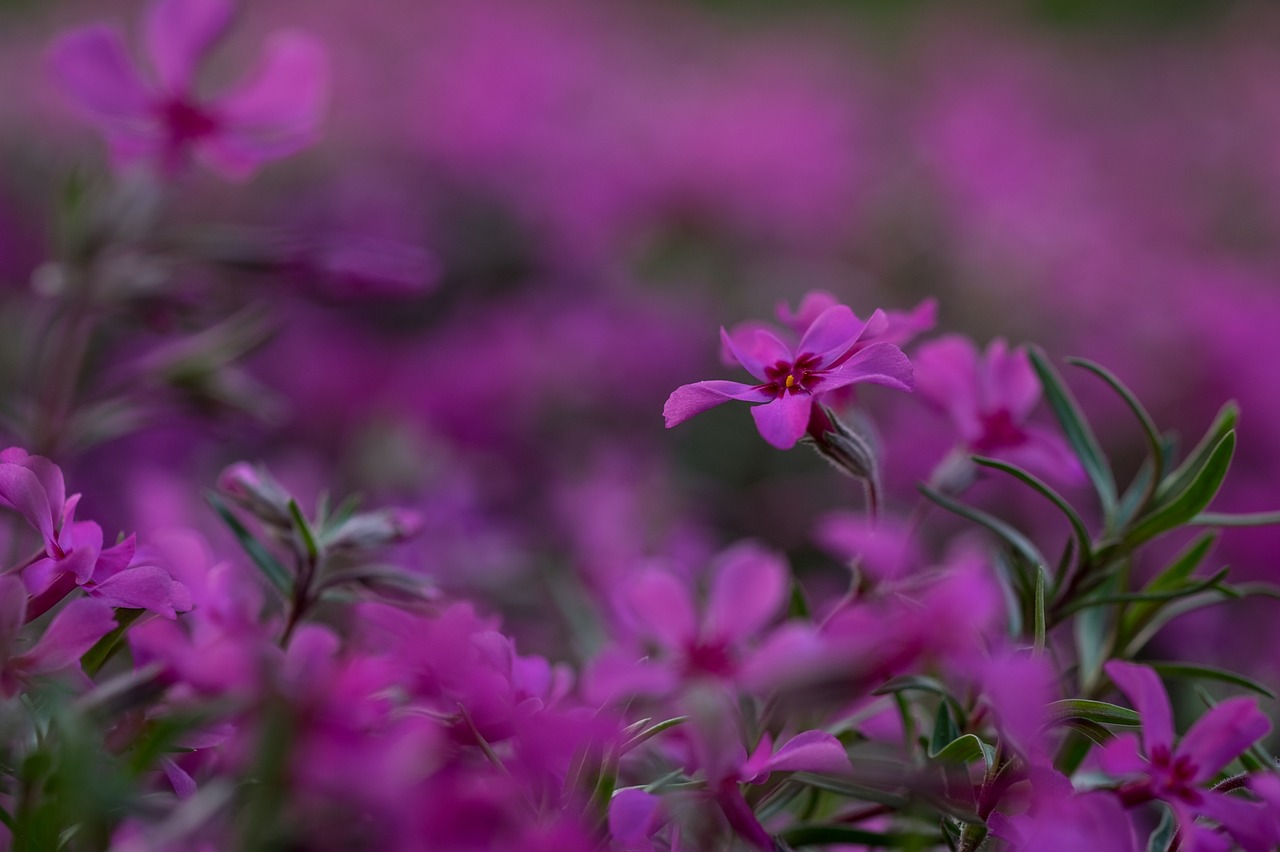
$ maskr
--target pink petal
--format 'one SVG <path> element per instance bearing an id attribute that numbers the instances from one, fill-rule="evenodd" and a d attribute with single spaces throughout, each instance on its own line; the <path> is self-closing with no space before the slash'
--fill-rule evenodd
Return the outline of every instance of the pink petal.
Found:
<path id="1" fill-rule="evenodd" d="M 766 404 L 753 407 L 751 412 L 761 436 L 770 444 L 780 449 L 790 449 L 806 432 L 812 408 L 813 399 L 811 395 L 803 393 L 784 393 Z"/>
<path id="2" fill-rule="evenodd" d="M 191 606 L 189 592 L 163 569 L 155 566 L 140 566 L 122 571 L 93 587 L 92 593 L 95 598 L 114 607 L 145 609 L 171 619 L 176 618 L 176 612 L 189 610 Z"/>
<path id="3" fill-rule="evenodd" d="M 37 476 L 25 466 L 9 463 L 0 463 L 0 501 L 14 509 L 32 526 L 41 533 L 47 547 L 54 543 L 53 514 L 47 495 Z"/>
<path id="4" fill-rule="evenodd" d="M 936 324 L 938 303 L 936 299 L 931 298 L 923 301 L 915 308 L 909 312 L 886 312 L 887 324 L 884 330 L 872 340 L 864 333 L 863 340 L 867 342 L 886 342 L 901 346 L 905 344 L 921 333 L 931 330 Z"/>
<path id="5" fill-rule="evenodd" d="M 1065 440 L 1057 432 L 1041 427 L 1032 425 L 1024 427 L 1025 441 L 1017 446 L 991 452 L 994 456 L 1020 466 L 1037 475 L 1050 481 L 1071 484 L 1082 484 L 1086 477 L 1078 457 L 1071 451 Z"/>
<path id="6" fill-rule="evenodd" d="M 51 70 L 68 94 L 96 121 L 112 123 L 142 123 L 148 121 L 152 98 L 149 89 L 128 57 L 122 37 L 116 29 L 102 25 L 94 25 L 66 33 L 55 42 L 50 53 Z"/>
<path id="7" fill-rule="evenodd" d="M 1141 754 L 1138 735 L 1132 732 L 1127 732 L 1117 736 L 1099 748 L 1098 755 L 1099 763 L 1108 774 L 1119 777 L 1146 774 L 1150 768 L 1149 764 Z"/>
<path id="8" fill-rule="evenodd" d="M 820 290 L 807 292 L 796 309 L 793 313 L 785 302 L 779 302 L 776 306 L 775 313 L 779 320 L 799 334 L 803 334 L 816 320 L 825 311 L 839 304 L 838 298 L 830 292 Z"/>
<path id="9" fill-rule="evenodd" d="M 1171 748 L 1174 734 L 1171 708 L 1165 688 L 1154 670 L 1148 667 L 1120 661 L 1110 661 L 1104 667 L 1106 674 L 1125 695 L 1142 718 L 1143 744 L 1148 754 L 1160 747 Z"/>
<path id="10" fill-rule="evenodd" d="M 722 346 L 754 377 L 762 382 L 767 381 L 765 367 L 772 366 L 780 362 L 790 363 L 793 359 L 793 353 L 785 343 L 765 327 L 758 326 L 748 329 L 747 333 L 731 335 L 722 327 L 720 332 Z"/>
<path id="11" fill-rule="evenodd" d="M 857 352 L 837 367 L 821 375 L 822 383 L 818 388 L 824 393 L 856 383 L 869 382 L 909 392 L 916 388 L 912 364 L 899 347 L 888 343 L 874 343 Z"/>
<path id="12" fill-rule="evenodd" d="M 130 535 L 118 544 L 101 551 L 93 571 L 92 581 L 100 583 L 126 569 L 132 561 L 137 551 L 136 535 Z"/>
<path id="13" fill-rule="evenodd" d="M 1237 697 L 1223 702 L 1210 709 L 1192 725 L 1179 744 L 1176 754 L 1188 757 L 1196 768 L 1193 784 L 1210 779 L 1231 761 L 1269 731 L 1271 727 L 1270 721 L 1259 709 L 1253 698 Z"/>
<path id="14" fill-rule="evenodd" d="M 779 749 L 766 764 L 770 771 L 806 771 L 837 775 L 850 771 L 851 765 L 847 751 L 837 738 L 825 731 L 812 730 L 798 734 Z"/>
<path id="15" fill-rule="evenodd" d="M 677 687 L 679 679 L 674 669 L 666 664 L 639 657 L 634 653 L 618 649 L 611 649 L 592 661 L 585 670 L 582 677 L 582 693 L 587 700 L 597 706 L 602 706 L 616 701 L 627 700 L 637 695 L 665 695 Z"/>
<path id="16" fill-rule="evenodd" d="M 720 638 L 734 642 L 754 635 L 776 616 L 787 599 L 789 575 L 787 566 L 779 556 L 752 543 L 746 543 L 730 549 L 718 561 L 709 595 L 704 622 L 703 639 Z"/>
<path id="17" fill-rule="evenodd" d="M 738 366 L 742 363 L 734 353 L 735 349 L 749 354 L 754 352 L 757 331 L 763 331 L 777 339 L 781 339 L 775 326 L 759 321 L 749 320 L 737 324 L 727 331 L 721 329 L 720 361 L 727 366 Z M 757 352 L 753 357 L 760 361 L 765 357 Z M 732 345 L 725 340 L 726 333 Z M 771 364 L 778 359 L 775 358 L 767 362 Z M 788 360 L 791 354 L 788 350 L 787 356 Z"/>
<path id="18" fill-rule="evenodd" d="M 686 385 L 676 389 L 669 397 L 664 406 L 663 412 L 667 428 L 672 428 L 697 414 L 731 400 L 741 400 L 755 402 L 768 402 L 774 396 L 756 387 L 729 381 L 705 381 Z"/>
<path id="19" fill-rule="evenodd" d="M 0 462 L 5 462 L 18 464 L 32 471 L 44 489 L 52 515 L 60 512 L 66 501 L 65 485 L 63 475 L 59 467 L 46 457 L 31 455 L 20 448 L 13 447 L 0 452 Z"/>
<path id="20" fill-rule="evenodd" d="M 1280 846 L 1280 826 L 1266 804 L 1255 802 L 1218 792 L 1204 791 L 1199 808 L 1201 812 L 1217 822 L 1233 836 L 1245 852 L 1270 852 Z"/>
<path id="21" fill-rule="evenodd" d="M 1010 351 L 1005 341 L 998 337 L 988 345 L 979 378 L 980 407 L 984 411 L 1008 410 L 1016 423 L 1025 420 L 1040 399 L 1041 386 L 1035 374 L 1025 349 L 1020 348 Z"/>
<path id="22" fill-rule="evenodd" d="M 191 776 L 170 758 L 162 757 L 160 761 L 161 767 L 169 781 L 178 799 L 188 799 L 197 792 L 197 785 Z"/>
<path id="23" fill-rule="evenodd" d="M 196 66 L 214 43 L 222 36 L 231 21 L 234 9 L 228 0 L 158 0 L 150 9 L 144 21 L 144 38 L 155 70 L 162 87 L 171 94 L 178 95 L 189 92 L 192 86 Z"/>
<path id="24" fill-rule="evenodd" d="M 927 401 L 947 414 L 965 441 L 975 440 L 982 434 L 979 413 L 977 378 L 978 366 L 978 352 L 971 341 L 958 335 L 949 335 L 924 344 L 916 350 L 913 360 L 917 392 Z"/>
<path id="25" fill-rule="evenodd" d="M 868 324 L 857 318 L 848 306 L 837 304 L 823 311 L 813 322 L 805 332 L 796 350 L 798 355 L 807 354 L 819 355 L 820 366 L 828 366 L 855 345 Z"/>
<path id="26" fill-rule="evenodd" d="M 621 589 L 621 602 L 636 619 L 638 628 L 646 634 L 654 637 L 669 649 L 677 649 L 697 637 L 696 617 L 689 593 L 685 586 L 671 574 L 657 569 L 645 569 Z"/>
<path id="27" fill-rule="evenodd" d="M 244 178 L 264 162 L 293 154 L 318 139 L 320 121 L 329 94 L 330 76 L 327 52 L 319 42 L 307 35 L 293 31 L 282 31 L 272 35 L 266 46 L 262 63 L 253 76 L 209 105 L 224 125 L 223 132 L 208 138 L 196 151 L 210 166 L 232 178 Z"/>
<path id="28" fill-rule="evenodd" d="M 43 674 L 78 665 L 79 659 L 116 625 L 111 608 L 102 602 L 91 599 L 81 598 L 70 602 L 54 617 L 36 646 L 23 656 L 22 667 L 30 674 Z"/>
<path id="29" fill-rule="evenodd" d="M 628 847 L 643 844 L 657 831 L 661 802 L 659 797 L 635 788 L 618 791 L 611 799 L 608 811 L 608 822 L 610 833 L 614 839 Z"/>

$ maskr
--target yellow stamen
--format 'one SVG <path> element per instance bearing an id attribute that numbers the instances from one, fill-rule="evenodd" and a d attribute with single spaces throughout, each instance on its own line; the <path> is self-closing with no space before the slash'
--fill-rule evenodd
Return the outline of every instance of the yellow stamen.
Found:
<path id="1" fill-rule="evenodd" d="M 788 375 L 785 382 L 785 387 L 789 389 L 793 387 L 796 381 L 794 375 Z"/>

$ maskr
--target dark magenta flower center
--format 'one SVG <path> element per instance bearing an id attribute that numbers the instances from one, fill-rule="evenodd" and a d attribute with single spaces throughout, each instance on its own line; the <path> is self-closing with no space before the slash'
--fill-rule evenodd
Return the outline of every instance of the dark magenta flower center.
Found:
<path id="1" fill-rule="evenodd" d="M 771 367 L 765 367 L 765 374 L 768 381 L 762 388 L 779 396 L 789 391 L 794 394 L 802 392 L 812 392 L 816 384 L 821 381 L 821 375 L 817 369 L 819 360 L 813 355 L 803 355 L 793 363 L 779 361 Z"/>
<path id="2" fill-rule="evenodd" d="M 216 119 L 198 105 L 179 97 L 174 97 L 162 103 L 159 108 L 164 125 L 167 130 L 170 144 L 176 147 L 199 140 L 210 135 L 216 131 L 218 125 Z"/>
<path id="3" fill-rule="evenodd" d="M 709 642 L 699 641 L 685 647 L 684 664 L 685 675 L 724 678 L 732 677 L 737 667 L 736 662 L 727 645 L 721 641 L 713 641 Z"/>
<path id="4" fill-rule="evenodd" d="M 1006 408 L 981 416 L 982 434 L 974 444 L 973 449 L 980 453 L 1021 445 L 1028 440 L 1027 433 L 1014 422 L 1012 415 Z"/>

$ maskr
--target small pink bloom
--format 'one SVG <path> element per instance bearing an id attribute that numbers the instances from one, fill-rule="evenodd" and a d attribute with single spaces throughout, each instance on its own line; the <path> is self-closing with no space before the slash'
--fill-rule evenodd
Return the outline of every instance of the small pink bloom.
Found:
<path id="1" fill-rule="evenodd" d="M 314 142 L 328 89 L 328 65 L 325 51 L 314 39 L 296 31 L 281 31 L 271 35 L 258 70 L 229 91 L 209 99 L 196 92 L 196 68 L 230 25 L 234 10 L 229 0 L 158 0 L 151 5 L 143 24 L 144 41 L 153 74 L 147 77 L 129 59 L 122 35 L 116 29 L 99 24 L 67 32 L 51 48 L 52 72 L 89 122 L 95 124 L 105 135 L 115 160 L 123 165 L 146 161 L 167 175 L 178 171 L 192 155 L 228 179 L 245 179 L 266 162 L 290 155 Z"/>
<path id="2" fill-rule="evenodd" d="M 60 672 L 70 669 L 79 670 L 81 657 L 116 626 L 111 608 L 100 602 L 83 598 L 69 602 L 51 621 L 35 645 L 20 652 L 17 646 L 19 631 L 26 621 L 28 598 L 22 581 L 12 576 L 0 576 L 0 694 L 9 697 L 15 696 L 32 677 Z"/>
<path id="3" fill-rule="evenodd" d="M 736 340 L 721 328 L 722 343 L 759 383 L 754 386 L 730 381 L 705 381 L 682 386 L 671 394 L 663 409 L 668 429 L 697 414 L 732 399 L 760 403 L 751 410 L 758 429 L 767 442 L 781 449 L 789 449 L 807 432 L 816 396 L 865 381 L 910 392 L 914 386 L 911 364 L 898 346 L 884 342 L 859 347 L 869 329 L 873 332 L 886 324 L 883 312 L 877 311 L 866 322 L 860 320 L 845 305 L 834 305 L 817 317 L 794 348 L 765 328 L 758 328 Z"/>
<path id="4" fill-rule="evenodd" d="M 914 358 L 919 395 L 950 417 L 966 452 L 993 457 L 1024 467 L 1035 474 L 1070 483 L 1083 482 L 1083 469 L 1064 441 L 1051 431 L 1027 422 L 1041 396 L 1041 388 L 1024 349 L 1010 350 L 1003 339 L 993 340 L 982 355 L 969 339 L 951 334 L 920 346 Z"/>
<path id="5" fill-rule="evenodd" d="M 1280 841 L 1280 833 L 1264 805 L 1204 788 L 1236 757 L 1269 731 L 1272 725 L 1252 698 L 1233 698 L 1218 704 L 1198 719 L 1175 746 L 1172 708 L 1157 673 L 1149 667 L 1113 660 L 1105 665 L 1105 672 L 1131 702 L 1143 720 L 1141 742 L 1136 734 L 1123 734 L 1108 743 L 1099 754 L 1101 765 L 1110 774 L 1133 779 L 1118 790 L 1121 800 L 1132 806 L 1160 798 L 1172 807 L 1184 836 L 1195 836 L 1204 830 L 1194 823 L 1202 815 L 1220 824 L 1245 850 L 1273 850 Z"/>

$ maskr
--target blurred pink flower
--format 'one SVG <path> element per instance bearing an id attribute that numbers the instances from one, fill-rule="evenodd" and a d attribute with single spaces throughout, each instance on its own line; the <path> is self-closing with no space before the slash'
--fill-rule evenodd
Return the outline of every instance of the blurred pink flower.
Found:
<path id="1" fill-rule="evenodd" d="M 1083 481 L 1083 469 L 1064 441 L 1051 431 L 1026 422 L 1041 396 L 1041 388 L 1024 349 L 1010 350 L 1003 339 L 993 340 L 982 355 L 971 341 L 959 335 L 948 335 L 920 346 L 914 357 L 919 395 L 950 417 L 965 451 L 993 457 L 1025 467 L 1033 473 L 1060 481 L 1074 483 Z"/>
<path id="2" fill-rule="evenodd" d="M 26 621 L 28 599 L 21 580 L 11 576 L 0 576 L 0 693 L 9 699 L 17 694 L 30 677 L 72 669 L 79 670 L 81 657 L 116 626 L 110 607 L 100 602 L 82 598 L 71 602 L 54 617 L 35 646 L 19 653 L 16 647 L 19 632 Z"/>
<path id="3" fill-rule="evenodd" d="M 1112 775 L 1135 778 L 1118 789 L 1121 800 L 1131 807 L 1157 798 L 1171 805 L 1184 837 L 1194 838 L 1203 830 L 1195 825 L 1196 817 L 1205 816 L 1220 824 L 1245 850 L 1272 850 L 1280 841 L 1280 834 L 1264 806 L 1202 787 L 1269 730 L 1272 725 L 1253 699 L 1240 697 L 1222 702 L 1203 715 L 1175 745 L 1172 709 L 1165 690 L 1156 672 L 1148 667 L 1113 660 L 1105 665 L 1105 672 L 1130 701 L 1143 719 L 1141 742 L 1136 734 L 1125 733 L 1108 742 L 1099 754 L 1102 767 Z"/>
<path id="4" fill-rule="evenodd" d="M 682 386 L 671 394 L 664 407 L 666 426 L 672 427 L 701 412 L 732 399 L 762 403 L 751 410 L 758 429 L 767 442 L 781 449 L 789 449 L 807 432 L 816 396 L 863 381 L 909 391 L 914 387 L 911 364 L 899 347 L 885 342 L 859 347 L 865 337 L 880 334 L 888 323 L 883 311 L 877 311 L 866 321 L 859 320 L 846 305 L 833 305 L 822 312 L 810 325 L 794 349 L 766 328 L 756 328 L 736 340 L 722 327 L 721 342 L 760 384 L 750 385 L 727 381 L 705 381 Z"/>
<path id="5" fill-rule="evenodd" d="M 159 0 L 151 5 L 143 23 L 144 42 L 154 75 L 148 78 L 130 61 L 122 35 L 114 28 L 98 23 L 63 34 L 51 48 L 52 72 L 84 115 L 104 133 L 115 161 L 123 165 L 146 161 L 166 175 L 178 171 L 191 155 L 230 180 L 244 180 L 264 163 L 293 154 L 314 141 L 328 90 L 328 61 L 323 47 L 309 36 L 288 29 L 271 35 L 257 72 L 215 98 L 204 98 L 196 93 L 196 68 L 230 24 L 234 10 L 229 0 Z"/>

